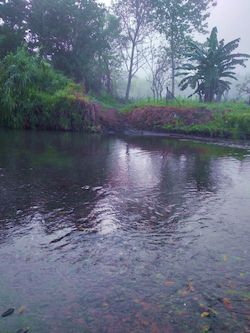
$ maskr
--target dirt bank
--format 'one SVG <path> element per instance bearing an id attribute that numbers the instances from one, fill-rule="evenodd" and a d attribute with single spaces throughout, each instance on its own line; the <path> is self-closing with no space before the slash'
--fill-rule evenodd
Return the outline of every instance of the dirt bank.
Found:
<path id="1" fill-rule="evenodd" d="M 162 128 L 166 125 L 175 125 L 188 126 L 202 124 L 207 123 L 212 120 L 213 116 L 211 111 L 206 109 L 185 109 L 173 107 L 146 107 L 142 108 L 136 108 L 131 112 L 127 114 L 126 118 L 128 124 L 135 128 L 143 130 L 153 130 L 158 128 Z"/>
<path id="2" fill-rule="evenodd" d="M 163 129 L 167 125 L 191 126 L 194 125 L 205 124 L 209 122 L 213 119 L 213 115 L 211 111 L 206 109 L 187 109 L 172 107 L 164 107 L 149 106 L 142 108 L 138 108 L 126 113 L 121 113 L 114 109 L 103 110 L 99 107 L 95 108 L 95 116 L 88 119 L 95 119 L 95 126 L 103 130 L 123 131 L 128 129 L 143 130 L 149 131 Z"/>
<path id="3" fill-rule="evenodd" d="M 234 112 L 230 110 L 210 110 L 204 107 L 189 108 L 166 106 L 154 106 L 136 107 L 128 112 L 120 112 L 115 109 L 105 109 L 98 104 L 89 102 L 84 106 L 85 110 L 82 112 L 83 116 L 83 122 L 86 124 L 85 129 L 103 133 L 120 132 L 131 134 L 137 134 L 143 131 L 160 132 L 162 133 L 188 135 L 203 137 L 223 138 L 246 139 L 250 139 L 250 118 L 248 113 Z"/>

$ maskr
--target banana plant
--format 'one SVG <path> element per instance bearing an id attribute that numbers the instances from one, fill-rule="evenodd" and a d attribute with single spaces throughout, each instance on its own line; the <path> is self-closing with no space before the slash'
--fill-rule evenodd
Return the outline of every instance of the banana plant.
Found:
<path id="1" fill-rule="evenodd" d="M 194 92 L 189 97 L 198 94 L 201 101 L 207 102 L 220 101 L 225 92 L 229 91 L 232 83 L 231 80 L 237 80 L 235 71 L 234 71 L 237 65 L 245 67 L 245 63 L 250 57 L 250 55 L 242 53 L 233 53 L 238 48 L 240 40 L 239 38 L 227 43 L 224 40 L 218 41 L 218 31 L 215 26 L 205 44 L 201 44 L 194 42 L 190 42 L 189 47 L 189 52 L 185 55 L 188 63 L 184 63 L 179 69 L 177 76 L 183 76 L 183 77 L 179 84 L 180 89 L 184 90 L 190 87 Z"/>

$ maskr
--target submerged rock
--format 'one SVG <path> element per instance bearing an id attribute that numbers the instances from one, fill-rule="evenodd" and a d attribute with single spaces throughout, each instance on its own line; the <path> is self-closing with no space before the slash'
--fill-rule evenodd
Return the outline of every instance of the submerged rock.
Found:
<path id="1" fill-rule="evenodd" d="M 0 316 L 5 317 L 12 315 L 14 313 L 15 309 L 13 308 L 11 308 L 6 311 Z"/>
<path id="2" fill-rule="evenodd" d="M 28 333 L 29 332 L 29 328 L 25 328 L 27 329 L 20 329 L 15 333 Z"/>

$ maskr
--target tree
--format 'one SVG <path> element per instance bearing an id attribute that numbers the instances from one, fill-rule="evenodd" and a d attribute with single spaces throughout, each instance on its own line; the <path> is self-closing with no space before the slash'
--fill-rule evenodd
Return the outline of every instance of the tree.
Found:
<path id="1" fill-rule="evenodd" d="M 121 60 L 119 50 L 118 51 L 119 41 L 120 27 L 118 19 L 114 16 L 107 12 L 106 14 L 107 16 L 106 20 L 105 29 L 102 34 L 103 41 L 105 40 L 107 47 L 97 52 L 98 61 L 93 61 L 92 72 L 96 74 L 92 75 L 93 79 L 99 83 L 99 91 L 103 90 L 112 96 L 115 92 L 115 83 L 116 79 L 120 72 L 121 66 Z"/>
<path id="2" fill-rule="evenodd" d="M 171 72 L 172 89 L 171 90 L 173 97 L 175 94 L 175 77 L 176 69 L 182 59 L 182 56 L 186 49 L 186 47 L 194 31 L 204 33 L 207 25 L 206 20 L 209 15 L 209 9 L 216 4 L 216 0 L 152 0 L 152 13 L 155 23 L 155 25 L 159 32 L 163 34 L 165 37 L 170 50 Z"/>
<path id="3" fill-rule="evenodd" d="M 122 35 L 120 40 L 120 44 L 121 54 L 128 74 L 127 81 L 125 99 L 128 100 L 129 98 L 132 80 L 135 75 L 145 62 L 143 44 L 149 32 L 149 18 L 150 4 L 148 0 L 119 0 L 113 4 L 113 10 L 116 16 L 120 18 L 120 20 L 122 31 Z"/>
<path id="4" fill-rule="evenodd" d="M 169 66 L 170 68 L 168 53 L 168 49 L 163 46 L 159 45 L 154 41 L 158 39 L 157 34 L 153 34 L 149 36 L 147 45 L 148 45 L 146 54 L 145 55 L 145 59 L 147 66 L 146 70 L 147 76 L 147 80 L 150 84 L 151 91 L 155 100 L 158 100 L 162 99 L 163 93 L 166 88 L 167 88 L 167 84 L 169 80 Z"/>
<path id="5" fill-rule="evenodd" d="M 230 90 L 231 82 L 227 79 L 232 79 L 236 80 L 235 73 L 234 71 L 237 65 L 245 66 L 245 62 L 250 56 L 246 54 L 238 53 L 233 53 L 234 50 L 238 48 L 240 39 L 236 39 L 226 44 L 225 44 L 224 40 L 218 41 L 217 32 L 217 27 L 213 28 L 210 36 L 205 44 L 201 45 L 197 43 L 190 43 L 190 52 L 186 54 L 188 62 L 181 67 L 182 71 L 179 75 L 184 76 L 179 85 L 183 91 L 189 86 L 196 91 L 191 96 L 195 94 L 199 94 L 200 99 L 206 102 L 211 102 L 215 100 L 219 101 L 224 93 Z"/>
<path id="6" fill-rule="evenodd" d="M 15 52 L 17 49 L 24 41 L 27 25 L 26 27 L 27 9 L 27 2 L 24 0 L 0 0 L 0 58 L 4 57 L 7 53 L 11 52 Z"/>
<path id="7" fill-rule="evenodd" d="M 30 31 L 29 44 L 32 49 L 38 49 L 40 54 L 52 62 L 55 68 L 61 70 L 67 75 L 73 78 L 78 82 L 82 82 L 87 90 L 99 90 L 101 84 L 98 80 L 102 75 L 95 76 L 96 72 L 96 68 L 102 69 L 100 66 L 100 59 L 106 55 L 111 49 L 110 41 L 118 31 L 118 26 L 107 12 L 105 8 L 94 0 L 30 0 L 28 24 Z"/>

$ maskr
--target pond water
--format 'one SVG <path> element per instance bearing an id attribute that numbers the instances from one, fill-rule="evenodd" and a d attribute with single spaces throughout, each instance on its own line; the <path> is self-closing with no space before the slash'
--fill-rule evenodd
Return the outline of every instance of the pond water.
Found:
<path id="1" fill-rule="evenodd" d="M 27 132 L 0 131 L 0 314 L 12 306 L 16 309 L 14 314 L 6 318 L 0 318 L 0 333 L 11 333 L 27 326 L 34 333 L 133 332 L 167 333 L 206 332 L 249 332 L 250 308 L 250 155 L 247 149 L 223 147 L 218 145 L 162 138 L 121 138 L 67 133 Z"/>

